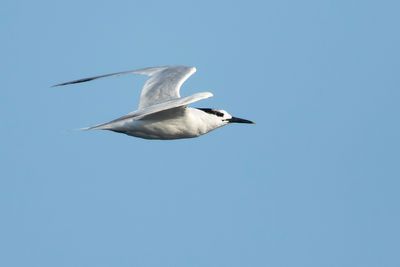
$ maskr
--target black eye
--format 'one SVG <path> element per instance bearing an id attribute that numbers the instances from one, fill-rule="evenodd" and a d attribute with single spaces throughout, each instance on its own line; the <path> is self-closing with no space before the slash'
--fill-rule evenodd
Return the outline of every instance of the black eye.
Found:
<path id="1" fill-rule="evenodd" d="M 198 109 L 203 111 L 207 113 L 215 115 L 219 117 L 223 117 L 224 115 L 223 113 L 216 110 L 215 110 L 208 108 L 198 108 Z"/>
<path id="2" fill-rule="evenodd" d="M 215 111 L 215 115 L 217 115 L 218 117 L 222 117 L 225 115 L 221 112 L 217 111 Z"/>

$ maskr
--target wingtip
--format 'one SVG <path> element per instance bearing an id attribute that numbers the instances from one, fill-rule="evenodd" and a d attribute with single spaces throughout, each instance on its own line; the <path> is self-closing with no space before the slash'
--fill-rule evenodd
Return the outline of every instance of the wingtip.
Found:
<path id="1" fill-rule="evenodd" d="M 112 74 L 110 74 L 98 76 L 93 77 L 85 78 L 80 79 L 67 82 L 61 83 L 51 86 L 52 87 L 57 87 L 62 86 L 75 84 L 82 83 L 94 80 L 100 78 L 106 77 L 108 76 L 115 75 L 114 73 Z"/>
<path id="2" fill-rule="evenodd" d="M 51 86 L 51 88 L 64 86 L 70 84 L 75 83 L 75 81 L 73 82 L 67 82 L 56 84 Z"/>

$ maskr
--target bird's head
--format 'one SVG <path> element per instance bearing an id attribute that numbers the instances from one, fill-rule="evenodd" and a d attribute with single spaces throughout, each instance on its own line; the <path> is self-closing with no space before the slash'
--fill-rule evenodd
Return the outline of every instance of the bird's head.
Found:
<path id="1" fill-rule="evenodd" d="M 255 124 L 252 121 L 236 117 L 233 116 L 226 111 L 225 110 L 221 110 L 208 108 L 198 108 L 198 109 L 211 115 L 212 117 L 213 115 L 214 120 L 218 122 L 219 126 L 222 126 L 231 123 L 242 123 Z"/>

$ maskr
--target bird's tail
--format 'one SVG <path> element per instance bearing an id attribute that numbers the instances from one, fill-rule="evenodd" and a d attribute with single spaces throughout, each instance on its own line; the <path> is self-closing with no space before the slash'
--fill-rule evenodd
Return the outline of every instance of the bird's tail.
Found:
<path id="1" fill-rule="evenodd" d="M 108 121 L 107 123 L 98 124 L 96 125 L 82 128 L 78 129 L 82 131 L 95 130 L 109 130 L 111 129 L 110 124 Z"/>

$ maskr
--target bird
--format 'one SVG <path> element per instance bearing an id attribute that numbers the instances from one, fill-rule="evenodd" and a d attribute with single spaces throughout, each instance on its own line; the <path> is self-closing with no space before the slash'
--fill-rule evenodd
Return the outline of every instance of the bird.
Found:
<path id="1" fill-rule="evenodd" d="M 107 130 L 132 136 L 145 139 L 162 140 L 171 140 L 197 137 L 206 134 L 213 130 L 232 123 L 240 123 L 255 124 L 252 121 L 234 117 L 224 110 L 209 108 L 199 108 L 189 107 L 188 105 L 193 103 L 213 96 L 212 92 L 201 92 L 185 97 L 180 97 L 180 90 L 182 85 L 190 76 L 196 72 L 196 67 L 177 65 L 169 66 L 151 67 L 102 75 L 60 83 L 53 86 L 56 87 L 86 82 L 102 78 L 127 74 L 135 74 L 149 76 L 145 82 L 141 92 L 138 108 L 134 111 L 111 121 L 84 128 L 81 130 Z"/>

